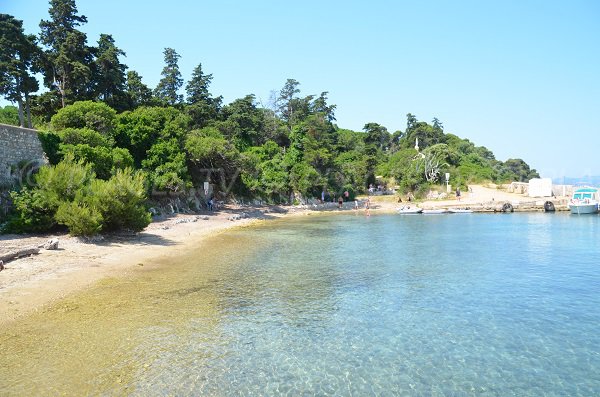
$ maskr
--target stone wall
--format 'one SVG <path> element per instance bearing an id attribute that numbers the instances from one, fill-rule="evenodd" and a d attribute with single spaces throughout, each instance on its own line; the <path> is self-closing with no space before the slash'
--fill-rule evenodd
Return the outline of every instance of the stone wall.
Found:
<path id="1" fill-rule="evenodd" d="M 0 124 L 0 182 L 9 181 L 19 177 L 20 171 L 18 168 L 19 163 L 26 162 L 47 162 L 43 149 L 36 130 L 18 127 L 4 124 Z"/>

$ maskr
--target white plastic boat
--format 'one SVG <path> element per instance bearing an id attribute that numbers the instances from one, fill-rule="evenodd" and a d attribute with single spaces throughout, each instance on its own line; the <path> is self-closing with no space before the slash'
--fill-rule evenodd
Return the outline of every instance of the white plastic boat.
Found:
<path id="1" fill-rule="evenodd" d="M 415 206 L 408 205 L 404 206 L 397 208 L 398 213 L 401 214 L 418 214 L 423 212 L 423 209 L 422 209 Z"/>
<path id="2" fill-rule="evenodd" d="M 576 190 L 573 195 L 569 203 L 569 207 L 572 214 L 593 214 L 597 213 L 599 209 L 598 194 L 598 189 L 594 188 L 582 188 Z"/>

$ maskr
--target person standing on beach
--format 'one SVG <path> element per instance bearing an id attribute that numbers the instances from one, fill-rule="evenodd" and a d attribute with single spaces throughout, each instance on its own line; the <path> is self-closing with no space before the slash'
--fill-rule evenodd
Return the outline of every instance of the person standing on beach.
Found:
<path id="1" fill-rule="evenodd" d="M 341 194 L 338 199 L 338 208 L 342 209 L 343 208 L 343 204 L 344 200 Z"/>
<path id="2" fill-rule="evenodd" d="M 322 190 L 321 197 L 321 203 L 323 204 L 325 201 L 325 190 Z"/>
<path id="3" fill-rule="evenodd" d="M 370 197 L 367 197 L 367 199 L 365 203 L 365 210 L 366 216 L 370 216 Z"/>
<path id="4" fill-rule="evenodd" d="M 456 192 L 456 197 L 459 202 L 461 198 L 461 192 L 459 187 L 457 187 Z"/>

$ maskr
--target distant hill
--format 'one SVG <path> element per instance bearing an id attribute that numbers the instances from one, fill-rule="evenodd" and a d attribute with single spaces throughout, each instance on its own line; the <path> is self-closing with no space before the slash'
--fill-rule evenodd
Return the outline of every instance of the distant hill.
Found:
<path id="1" fill-rule="evenodd" d="M 600 176 L 587 176 L 583 177 L 570 177 L 554 178 L 553 181 L 554 184 L 580 185 L 600 186 Z"/>

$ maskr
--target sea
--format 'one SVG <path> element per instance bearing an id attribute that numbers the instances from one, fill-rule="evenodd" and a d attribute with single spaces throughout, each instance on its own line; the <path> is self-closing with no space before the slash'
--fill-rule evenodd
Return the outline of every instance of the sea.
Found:
<path id="1" fill-rule="evenodd" d="M 132 275 L 105 280 L 92 288 L 0 329 L 0 395 L 269 396 L 600 396 L 600 215 L 579 216 L 562 213 L 402 215 L 371 215 L 360 212 L 344 215 L 313 215 L 274 220 L 217 234 L 187 252 L 160 259 L 155 265 Z"/>

